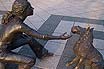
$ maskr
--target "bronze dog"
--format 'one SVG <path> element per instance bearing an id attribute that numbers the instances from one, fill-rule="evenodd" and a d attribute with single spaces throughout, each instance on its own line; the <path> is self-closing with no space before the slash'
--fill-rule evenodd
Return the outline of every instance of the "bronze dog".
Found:
<path id="1" fill-rule="evenodd" d="M 78 61 L 78 63 L 75 68 L 76 69 L 80 69 L 80 67 L 82 64 L 86 64 L 83 62 L 87 62 L 87 64 L 91 66 L 89 67 L 92 69 L 103 69 L 103 60 L 104 62 L 102 54 L 93 46 L 93 28 L 87 27 L 89 28 L 83 28 L 79 26 L 73 26 L 71 29 L 71 31 L 72 33 L 80 35 L 80 37 L 78 41 L 76 42 L 73 48 L 74 52 L 76 55 L 76 56 L 72 61 L 67 63 L 66 66 L 69 66 L 73 64 L 73 63 L 77 63 Z"/>

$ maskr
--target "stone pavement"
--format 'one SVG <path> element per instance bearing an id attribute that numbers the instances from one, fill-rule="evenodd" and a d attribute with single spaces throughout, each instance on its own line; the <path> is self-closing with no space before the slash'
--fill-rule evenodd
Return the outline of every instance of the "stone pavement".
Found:
<path id="1" fill-rule="evenodd" d="M 94 45 L 102 54 L 104 56 L 104 21 L 104 1 L 102 0 L 76 0 L 78 1 L 72 0 L 29 0 L 32 5 L 34 8 L 34 15 L 27 18 L 28 19 L 24 22 L 27 24 L 31 27 L 35 29 L 41 33 L 46 34 L 59 35 L 65 32 L 68 32 L 68 34 L 71 34 L 70 31 L 71 28 L 73 23 L 75 22 L 75 25 L 80 25 L 78 26 L 86 27 L 88 23 L 92 27 L 94 27 Z M 35 66 L 31 69 L 39 69 L 36 67 L 39 67 L 45 69 L 73 69 L 73 66 L 69 67 L 66 67 L 65 64 L 68 61 L 73 60 L 71 59 L 75 56 L 72 49 L 75 42 L 78 38 L 76 35 L 74 36 L 68 40 L 51 40 L 49 41 L 37 40 L 46 47 L 49 51 L 54 53 L 55 55 L 53 57 L 45 58 L 42 60 L 37 59 L 36 65 L 33 65 Z M 2 16 L 6 11 L 7 11 L 11 9 L 11 6 L 14 0 L 0 0 L 0 20 Z M 28 46 L 24 46 L 26 47 L 21 47 L 15 50 L 17 52 L 28 55 L 28 54 L 33 56 L 35 55 Z"/>

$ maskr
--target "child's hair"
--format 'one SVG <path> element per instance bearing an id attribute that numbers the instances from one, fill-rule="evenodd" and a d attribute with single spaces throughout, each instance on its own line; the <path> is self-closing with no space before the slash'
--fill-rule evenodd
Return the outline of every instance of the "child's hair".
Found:
<path id="1" fill-rule="evenodd" d="M 10 19 L 14 17 L 14 16 L 11 11 L 9 11 L 3 15 L 2 18 L 1 24 L 7 24 L 10 20 Z"/>

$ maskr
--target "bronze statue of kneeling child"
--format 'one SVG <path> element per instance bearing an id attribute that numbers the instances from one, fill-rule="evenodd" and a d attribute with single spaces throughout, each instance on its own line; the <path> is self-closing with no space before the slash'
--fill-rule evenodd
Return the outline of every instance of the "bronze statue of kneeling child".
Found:
<path id="1" fill-rule="evenodd" d="M 73 64 L 73 63 L 77 63 L 77 66 L 76 64 L 75 69 L 80 69 L 80 68 L 82 65 L 83 63 L 85 65 L 86 62 L 90 67 L 90 69 L 103 69 L 103 62 L 104 62 L 102 54 L 93 46 L 93 29 L 95 28 L 86 27 L 88 28 L 83 28 L 79 26 L 73 26 L 71 29 L 71 31 L 72 33 L 80 35 L 79 39 L 75 44 L 73 48 L 74 52 L 76 56 L 72 61 L 67 63 L 66 66 L 69 66 Z"/>
<path id="2" fill-rule="evenodd" d="M 15 47 L 11 45 L 15 45 L 14 40 L 15 39 L 16 39 L 19 34 L 20 36 L 23 35 L 23 37 L 26 35 L 25 39 L 26 38 L 28 40 L 28 37 L 27 36 L 29 36 L 30 40 L 28 41 L 25 42 L 29 42 L 26 44 L 31 44 L 29 45 L 33 47 L 31 48 L 34 48 L 35 53 L 37 50 L 37 56 L 39 51 L 40 52 L 42 53 L 43 52 L 38 50 L 41 48 L 38 48 L 39 43 L 35 42 L 33 43 L 34 40 L 31 41 L 31 38 L 36 38 L 46 40 L 57 40 L 55 39 L 59 40 L 62 39 L 60 40 L 65 40 L 71 37 L 65 33 L 59 36 L 47 35 L 38 33 L 37 31 L 31 28 L 27 25 L 24 22 L 24 21 L 28 16 L 33 15 L 33 9 L 35 9 L 31 6 L 30 2 L 27 1 L 29 0 L 15 0 L 12 6 L 12 10 L 3 15 L 2 22 L 1 21 L 0 36 L 0 69 L 5 69 L 5 64 L 8 63 L 14 63 L 19 65 L 18 68 L 19 69 L 31 69 L 31 67 L 35 64 L 36 60 L 36 59 L 33 58 L 25 55 L 23 55 L 16 53 L 12 52 L 11 49 L 17 48 L 17 47 L 22 45 L 22 44 L 18 45 L 15 46 Z M 24 43 L 24 41 L 21 41 L 18 43 L 22 42 L 21 43 L 23 42 L 23 45 L 27 43 Z M 36 44 L 34 45 L 34 43 L 38 43 Z M 38 46 L 35 47 L 35 45 L 36 45 Z M 40 54 L 38 57 L 39 59 Z M 44 56 L 43 54 L 41 57 Z M 14 44 L 11 43 L 13 42 Z M 22 34 L 26 34 L 24 35 Z"/>

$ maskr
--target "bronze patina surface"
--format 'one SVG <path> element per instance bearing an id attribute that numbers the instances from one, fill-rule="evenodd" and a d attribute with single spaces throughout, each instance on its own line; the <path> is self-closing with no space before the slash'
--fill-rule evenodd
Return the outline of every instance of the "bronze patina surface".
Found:
<path id="1" fill-rule="evenodd" d="M 58 39 L 64 40 L 69 38 L 70 36 L 65 33 L 59 36 L 46 35 L 38 33 L 37 31 L 31 28 L 27 25 L 24 23 L 23 23 L 27 16 L 33 15 L 33 9 L 34 9 L 28 1 L 29 0 L 15 0 L 15 1 L 12 6 L 12 10 L 3 15 L 2 20 L 0 32 L 0 63 L 1 61 L 0 65 L 0 69 L 5 69 L 5 64 L 8 63 L 12 63 L 19 64 L 18 68 L 21 69 L 29 69 L 34 65 L 36 60 L 34 58 L 18 54 L 11 51 L 12 50 L 17 48 L 25 44 L 29 44 L 29 45 L 36 54 L 37 57 L 40 58 L 45 55 L 45 57 L 47 53 L 48 54 L 48 51 L 39 43 L 33 38 L 35 38 L 47 40 L 51 40 L 55 39 L 60 40 Z M 51 54 L 51 53 L 49 54 L 50 56 Z"/>
<path id="2" fill-rule="evenodd" d="M 75 69 L 80 69 L 80 68 L 84 63 L 84 65 L 87 64 L 90 66 L 90 69 L 103 69 L 103 60 L 104 62 L 102 54 L 93 46 L 93 28 L 87 27 L 89 28 L 83 28 L 79 26 L 73 26 L 71 30 L 72 33 L 80 35 L 79 39 L 75 44 L 73 48 L 74 52 L 76 56 L 72 61 L 67 63 L 66 66 L 69 66 L 75 63 L 77 63 L 77 66 L 76 64 Z"/>

